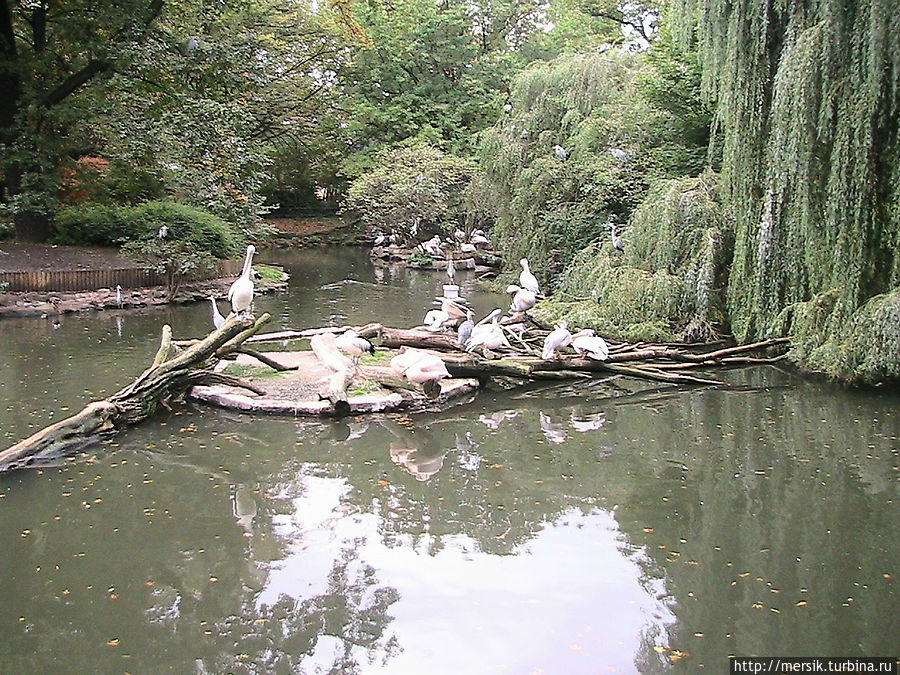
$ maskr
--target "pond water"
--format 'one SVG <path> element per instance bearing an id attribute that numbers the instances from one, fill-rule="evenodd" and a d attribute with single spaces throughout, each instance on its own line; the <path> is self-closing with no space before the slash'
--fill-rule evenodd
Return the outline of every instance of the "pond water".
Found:
<path id="1" fill-rule="evenodd" d="M 769 367 L 728 371 L 729 387 L 683 389 L 619 380 L 482 393 L 476 402 L 436 414 L 377 416 L 339 421 L 256 417 L 194 405 L 172 410 L 58 465 L 0 476 L 0 673 L 590 673 L 727 672 L 727 655 L 896 655 L 900 534 L 897 392 L 848 390 Z M 162 323 L 171 323 L 176 337 L 196 336 L 210 329 L 209 304 L 178 307 L 43 319 L 0 320 L 0 447 L 8 445 L 132 380 L 153 359 Z M 373 267 L 362 251 L 322 249 L 262 256 L 282 260 L 293 274 L 289 292 L 258 298 L 257 312 L 270 311 L 275 328 L 379 321 L 398 326 L 417 324 L 442 282 L 441 274 Z M 470 274 L 462 284 L 483 315 L 499 298 L 476 290 Z"/>

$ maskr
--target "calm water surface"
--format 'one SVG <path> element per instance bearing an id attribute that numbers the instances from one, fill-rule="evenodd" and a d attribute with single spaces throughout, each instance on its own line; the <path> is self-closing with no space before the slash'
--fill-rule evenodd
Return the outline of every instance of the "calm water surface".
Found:
<path id="1" fill-rule="evenodd" d="M 435 415 L 390 415 L 341 421 L 254 417 L 197 406 L 166 412 L 73 460 L 0 477 L 0 673 L 588 673 L 727 672 L 727 655 L 892 655 L 899 645 L 897 562 L 900 557 L 897 393 L 844 390 L 768 368 L 728 372 L 729 388 L 679 390 L 620 380 L 481 394 L 477 402 Z M 208 303 L 183 307 L 63 317 L 58 328 L 49 320 L 0 320 L 0 443 L 3 447 L 131 381 L 153 358 L 162 324 L 171 323 L 176 337 L 198 336 L 209 328 Z M 280 255 L 293 274 L 290 291 L 258 299 L 257 312 L 270 311 L 275 328 L 379 321 L 400 326 L 419 322 L 443 278 L 430 273 L 373 267 L 360 251 L 320 250 Z M 484 314 L 498 298 L 466 289 Z"/>

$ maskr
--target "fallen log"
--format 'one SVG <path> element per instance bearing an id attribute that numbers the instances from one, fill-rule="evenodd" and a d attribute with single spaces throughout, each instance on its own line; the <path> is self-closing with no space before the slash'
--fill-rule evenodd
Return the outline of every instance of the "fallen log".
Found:
<path id="1" fill-rule="evenodd" d="M 65 454 L 128 426 L 136 424 L 152 415 L 159 405 L 182 396 L 196 384 L 222 383 L 259 392 L 259 388 L 238 377 L 212 372 L 212 366 L 220 359 L 241 350 L 243 341 L 260 329 L 271 318 L 267 313 L 256 320 L 246 319 L 240 320 L 232 316 L 218 329 L 181 352 L 171 355 L 174 347 L 170 326 L 165 325 L 162 330 L 160 345 L 150 366 L 131 383 L 106 399 L 89 403 L 80 412 L 45 428 L 0 453 L 0 472 L 27 466 L 38 458 Z"/>

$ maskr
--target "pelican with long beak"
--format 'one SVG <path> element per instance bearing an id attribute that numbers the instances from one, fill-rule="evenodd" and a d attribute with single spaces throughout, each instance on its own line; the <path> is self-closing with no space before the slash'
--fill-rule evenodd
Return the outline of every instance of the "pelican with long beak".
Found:
<path id="1" fill-rule="evenodd" d="M 545 339 L 542 352 L 542 360 L 551 360 L 557 358 L 559 350 L 568 346 L 572 343 L 573 336 L 568 329 L 568 325 L 566 321 L 560 321 L 554 328 Z"/>
<path id="2" fill-rule="evenodd" d="M 536 294 L 528 289 L 515 285 L 509 285 L 506 290 L 506 293 L 511 296 L 511 310 L 516 313 L 524 313 L 535 306 L 537 301 Z"/>
<path id="3" fill-rule="evenodd" d="M 502 313 L 502 309 L 497 308 L 473 327 L 472 332 L 465 345 L 466 351 L 470 352 L 478 347 L 489 350 L 497 349 L 501 347 L 511 347 L 503 331 L 498 322 L 499 317 Z"/>
<path id="4" fill-rule="evenodd" d="M 451 377 L 444 361 L 439 357 L 430 353 L 415 349 L 406 349 L 405 351 L 392 358 L 390 364 L 392 370 L 403 376 L 409 381 L 416 384 L 424 384 L 428 382 Z"/>
<path id="5" fill-rule="evenodd" d="M 601 337 L 594 335 L 594 331 L 590 329 L 583 329 L 572 336 L 572 340 L 571 345 L 580 356 L 603 361 L 607 360 L 609 356 L 609 348 L 605 340 Z"/>
<path id="6" fill-rule="evenodd" d="M 540 295 L 539 283 L 535 275 L 530 271 L 528 258 L 522 258 L 520 261 L 522 268 L 519 278 L 519 286 L 532 292 L 536 295 Z"/>
<path id="7" fill-rule="evenodd" d="M 254 293 L 254 284 L 252 278 L 252 259 L 256 249 L 253 245 L 248 245 L 245 259 L 242 274 L 231 286 L 228 293 L 228 298 L 231 302 L 233 312 L 237 315 L 244 313 L 248 313 L 252 304 Z"/>

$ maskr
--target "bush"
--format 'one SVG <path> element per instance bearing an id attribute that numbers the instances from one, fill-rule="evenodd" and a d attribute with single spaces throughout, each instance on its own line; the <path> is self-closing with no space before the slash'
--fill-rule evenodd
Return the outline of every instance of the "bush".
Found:
<path id="1" fill-rule="evenodd" d="M 115 246 L 131 241 L 143 241 L 156 238 L 161 226 L 167 226 L 167 240 L 184 242 L 217 258 L 229 258 L 240 250 L 241 236 L 236 228 L 215 215 L 181 203 L 166 201 L 152 201 L 134 206 L 112 206 L 92 203 L 63 208 L 57 215 L 52 241 L 57 244 Z"/>

